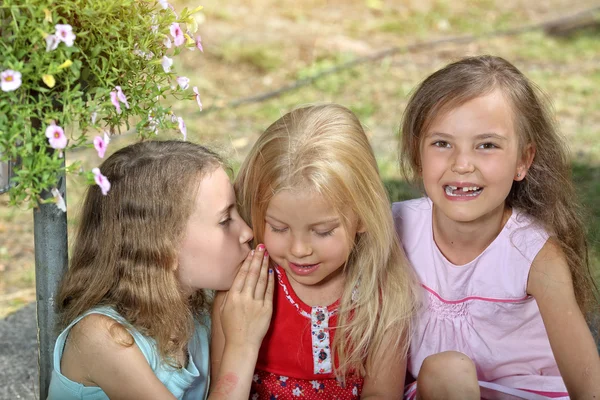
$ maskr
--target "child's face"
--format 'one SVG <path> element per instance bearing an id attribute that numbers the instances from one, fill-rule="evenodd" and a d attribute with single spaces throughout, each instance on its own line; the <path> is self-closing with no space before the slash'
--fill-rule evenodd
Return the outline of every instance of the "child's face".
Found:
<path id="1" fill-rule="evenodd" d="M 233 189 L 228 176 L 223 169 L 219 167 L 200 181 L 193 212 L 188 222 L 184 239 L 180 249 L 179 258 L 178 277 L 183 287 L 190 292 L 202 288 L 218 290 L 228 290 L 231 285 L 240 265 L 250 251 L 248 243 L 253 237 L 252 231 L 240 216 L 236 208 L 236 201 Z"/>
<path id="2" fill-rule="evenodd" d="M 341 218 L 320 194 L 310 191 L 297 190 L 291 191 L 285 190 L 276 194 L 270 201 L 266 212 L 264 242 L 271 259 L 285 270 L 293 286 L 298 290 L 298 285 L 303 286 L 330 288 L 343 282 L 342 268 L 351 250 L 351 245 L 347 238 L 354 238 L 356 234 L 356 223 L 349 232 L 343 227 Z"/>
<path id="3" fill-rule="evenodd" d="M 426 193 L 441 213 L 453 221 L 464 222 L 471 222 L 495 212 L 501 212 L 514 180 L 522 180 L 528 170 L 519 154 L 519 141 L 513 125 L 513 114 L 507 101 L 498 89 L 487 95 L 476 98 L 448 111 L 435 119 L 424 136 L 421 145 L 422 177 Z"/>

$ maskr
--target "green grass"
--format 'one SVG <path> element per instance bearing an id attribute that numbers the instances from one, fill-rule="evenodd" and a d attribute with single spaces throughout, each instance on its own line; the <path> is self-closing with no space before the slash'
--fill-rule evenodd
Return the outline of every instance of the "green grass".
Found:
<path id="1" fill-rule="evenodd" d="M 356 58 L 352 54 L 344 53 L 335 53 L 318 58 L 310 65 L 298 69 L 295 74 L 295 79 L 300 80 L 317 76 L 331 69 Z M 356 79 L 359 75 L 355 69 L 345 69 L 333 74 L 326 75 L 314 82 L 314 87 L 320 91 L 329 94 L 337 95 L 343 92 L 348 82 Z"/>
<path id="2" fill-rule="evenodd" d="M 593 61 L 597 56 L 600 49 L 600 33 L 596 30 L 588 29 L 579 32 L 571 36 L 564 38 L 550 36 L 541 31 L 533 31 L 519 36 L 514 48 L 511 50 L 517 58 L 528 60 L 537 60 L 545 62 L 551 61 L 564 63 L 579 62 L 588 60 Z"/>
<path id="3" fill-rule="evenodd" d="M 217 54 L 226 62 L 230 64 L 244 64 L 252 67 L 263 73 L 277 70 L 283 63 L 283 59 L 277 50 L 278 44 L 265 45 L 235 41 L 230 41 L 223 46 L 217 49 Z"/>
<path id="4" fill-rule="evenodd" d="M 462 2 L 462 8 L 455 3 L 444 0 L 436 0 L 428 9 L 420 10 L 404 10 L 400 11 L 386 10 L 384 18 L 369 29 L 373 31 L 398 35 L 415 35 L 420 38 L 436 36 L 447 34 L 476 34 L 490 31 L 492 29 L 505 29 L 514 25 L 514 21 L 518 20 L 517 14 L 509 10 L 502 10 L 493 7 L 493 1 L 486 0 Z M 351 27 L 352 31 L 358 27 Z"/>
<path id="5" fill-rule="evenodd" d="M 600 282 L 600 188 L 600 165 L 593 165 L 579 161 L 573 164 L 573 177 L 577 190 L 577 194 L 584 206 L 586 223 L 591 265 L 596 277 L 597 282 Z"/>

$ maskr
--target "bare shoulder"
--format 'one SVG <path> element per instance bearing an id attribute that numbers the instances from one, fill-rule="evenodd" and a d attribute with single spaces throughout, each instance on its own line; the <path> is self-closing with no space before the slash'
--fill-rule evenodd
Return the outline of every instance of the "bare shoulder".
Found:
<path id="1" fill-rule="evenodd" d="M 131 346 L 134 342 L 133 336 L 129 332 L 123 325 L 110 317 L 102 314 L 90 314 L 80 320 L 77 324 L 73 326 L 69 335 L 68 341 L 81 345 L 85 345 L 87 349 L 92 350 L 98 347 L 105 350 L 110 347 Z"/>
<path id="2" fill-rule="evenodd" d="M 559 244 L 555 239 L 551 237 L 546 242 L 533 261 L 530 270 L 527 288 L 527 292 L 535 297 L 542 293 L 547 293 L 548 290 L 554 288 L 572 288 L 572 279 L 570 270 L 564 254 Z"/>
<path id="3" fill-rule="evenodd" d="M 61 371 L 67 378 L 85 385 L 100 387 L 110 399 L 165 399 L 174 400 L 173 395 L 158 378 L 148 361 L 125 326 L 107 316 L 99 314 L 91 314 L 83 319 L 73 327 L 66 345 L 61 362 Z"/>
<path id="4" fill-rule="evenodd" d="M 140 351 L 134 344 L 134 339 L 124 326 L 108 316 L 101 314 L 89 314 L 72 327 L 67 338 L 61 360 L 61 372 L 65 377 L 88 386 L 97 386 L 92 374 L 93 367 L 97 364 L 108 361 L 113 358 L 117 358 L 123 349 L 130 349 L 135 346 L 135 350 Z"/>

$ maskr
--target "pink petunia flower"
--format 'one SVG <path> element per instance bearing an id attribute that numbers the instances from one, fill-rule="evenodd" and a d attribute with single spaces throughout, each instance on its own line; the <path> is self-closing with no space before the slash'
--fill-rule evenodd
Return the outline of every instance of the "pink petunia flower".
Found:
<path id="1" fill-rule="evenodd" d="M 76 36 L 72 30 L 72 26 L 68 24 L 58 24 L 54 26 L 56 30 L 56 35 L 60 41 L 64 42 L 67 47 L 73 46 Z"/>
<path id="2" fill-rule="evenodd" d="M 183 135 L 183 139 L 184 141 L 187 140 L 187 129 L 184 121 L 182 117 L 178 117 L 177 120 L 179 129 Z"/>
<path id="3" fill-rule="evenodd" d="M 105 153 L 107 148 L 108 143 L 105 139 L 107 138 L 106 132 L 103 138 L 99 136 L 96 136 L 93 140 L 94 147 L 96 150 L 100 158 L 104 158 Z"/>
<path id="4" fill-rule="evenodd" d="M 203 107 L 201 101 L 198 89 L 198 87 L 194 86 L 193 88 L 194 96 L 198 104 L 200 111 L 202 111 Z"/>
<path id="5" fill-rule="evenodd" d="M 60 42 L 60 40 L 58 36 L 51 34 L 53 35 L 48 35 L 45 37 L 46 45 L 46 52 L 49 52 L 55 50 L 58 46 Z"/>
<path id="6" fill-rule="evenodd" d="M 113 90 L 110 93 L 111 102 L 116 109 L 118 114 L 122 113 L 121 112 L 121 109 L 119 101 L 117 92 Z"/>
<path id="7" fill-rule="evenodd" d="M 181 89 L 184 90 L 188 89 L 190 80 L 189 79 L 189 78 L 182 76 L 178 77 L 177 76 L 176 80 Z"/>
<path id="8" fill-rule="evenodd" d="M 65 148 L 67 144 L 68 140 L 65 134 L 63 129 L 59 126 L 52 122 L 53 123 L 46 128 L 45 135 L 48 139 L 50 147 L 54 149 L 61 150 Z"/>
<path id="9" fill-rule="evenodd" d="M 21 77 L 22 76 L 20 72 L 8 69 L 0 73 L 1 84 L 0 85 L 1 90 L 5 92 L 13 91 L 17 89 L 21 86 L 22 82 Z"/>
<path id="10" fill-rule="evenodd" d="M 66 205 L 66 204 L 63 197 L 60 192 L 57 188 L 53 188 L 51 191 L 52 194 L 55 199 L 56 204 L 57 208 L 63 212 L 67 212 Z"/>
<path id="11" fill-rule="evenodd" d="M 127 99 L 122 90 L 120 86 L 115 86 L 115 89 L 117 93 L 117 97 L 120 102 L 124 103 L 127 109 L 129 109 L 129 105 Z"/>
<path id="12" fill-rule="evenodd" d="M 196 47 L 202 52 L 203 52 L 203 48 L 202 44 L 201 37 L 199 34 L 196 38 Z"/>
<path id="13" fill-rule="evenodd" d="M 169 73 L 173 64 L 173 60 L 170 58 L 166 56 L 163 56 L 161 64 L 165 72 L 165 73 Z"/>
<path id="14" fill-rule="evenodd" d="M 170 32 L 174 39 L 174 45 L 176 46 L 180 46 L 184 43 L 185 39 L 183 32 L 179 24 L 180 23 L 173 22 L 175 23 L 172 23 L 170 28 Z"/>
<path id="15" fill-rule="evenodd" d="M 99 168 L 94 168 L 93 167 L 92 172 L 94 174 L 94 178 L 95 182 L 100 188 L 103 195 L 106 195 L 110 189 L 111 185 L 108 179 L 103 175 L 102 174 Z"/>

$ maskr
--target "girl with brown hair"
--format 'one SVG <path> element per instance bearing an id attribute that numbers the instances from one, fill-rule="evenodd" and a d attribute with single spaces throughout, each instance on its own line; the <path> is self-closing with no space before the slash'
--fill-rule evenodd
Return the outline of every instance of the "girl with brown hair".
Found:
<path id="1" fill-rule="evenodd" d="M 406 176 L 422 182 L 427 197 L 394 204 L 393 209 L 402 244 L 421 281 L 424 308 L 417 314 L 410 352 L 409 372 L 418 380 L 408 388 L 408 398 L 437 399 L 520 398 L 525 399 L 560 398 L 590 399 L 600 397 L 600 359 L 585 317 L 597 312 L 596 289 L 589 270 L 583 223 L 578 210 L 565 144 L 557 132 L 544 99 L 535 85 L 510 63 L 500 57 L 480 56 L 463 59 L 448 65 L 425 79 L 412 95 L 403 117 L 400 155 Z"/>
<path id="2" fill-rule="evenodd" d="M 110 190 L 105 196 L 98 186 L 89 187 L 85 197 L 69 270 L 63 280 L 58 299 L 58 307 L 62 315 L 61 333 L 55 347 L 53 372 L 48 399 L 203 399 L 207 397 L 209 374 L 209 300 L 204 289 L 230 290 L 222 306 L 217 310 L 226 339 L 221 371 L 213 376 L 214 388 L 208 399 L 247 399 L 256 358 L 255 354 L 268 327 L 272 306 L 273 277 L 268 268 L 268 256 L 261 245 L 251 252 L 248 243 L 252 238 L 252 232 L 238 213 L 233 189 L 221 158 L 201 145 L 178 141 L 149 141 L 128 146 L 114 153 L 99 168 L 110 184 Z"/>

